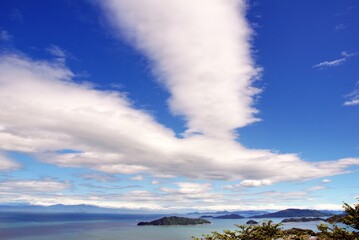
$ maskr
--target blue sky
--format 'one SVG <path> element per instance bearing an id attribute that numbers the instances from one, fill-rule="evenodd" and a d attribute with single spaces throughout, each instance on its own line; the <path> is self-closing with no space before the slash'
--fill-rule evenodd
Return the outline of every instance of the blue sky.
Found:
<path id="1" fill-rule="evenodd" d="M 178 0 L 41 1 L 1 1 L 0 19 L 0 204 L 86 204 L 127 209 L 158 211 L 170 211 L 302 208 L 340 209 L 343 201 L 353 203 L 358 195 L 359 135 L 359 66 L 359 19 L 358 14 L 359 4 L 354 1 L 247 1 L 199 0 L 191 3 Z"/>

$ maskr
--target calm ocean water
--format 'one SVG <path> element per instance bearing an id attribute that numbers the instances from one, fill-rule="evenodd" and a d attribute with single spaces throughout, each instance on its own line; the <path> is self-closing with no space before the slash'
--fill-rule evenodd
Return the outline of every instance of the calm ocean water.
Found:
<path id="1" fill-rule="evenodd" d="M 189 226 L 137 226 L 138 221 L 150 221 L 159 218 L 159 215 L 149 215 L 145 216 L 139 215 L 115 215 L 61 214 L 39 214 L 35 215 L 23 214 L 8 214 L 0 213 L 0 239 L 5 240 L 9 239 L 14 240 L 108 240 L 190 240 L 192 235 L 199 237 L 204 233 L 209 233 L 212 231 L 221 231 L 224 229 L 236 229 L 235 224 L 243 224 L 250 219 L 209 219 L 213 224 Z M 321 222 L 309 222 L 307 223 L 286 223 L 282 225 L 284 229 L 295 227 L 317 230 L 315 226 Z M 282 218 L 270 219 L 276 222 L 280 222 Z M 257 221 L 262 221 L 262 219 L 257 219 Z M 192 215 L 189 217 L 198 217 Z"/>

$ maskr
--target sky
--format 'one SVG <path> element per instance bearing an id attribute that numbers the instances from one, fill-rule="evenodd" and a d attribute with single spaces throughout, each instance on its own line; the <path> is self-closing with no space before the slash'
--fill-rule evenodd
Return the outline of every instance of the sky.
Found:
<path id="1" fill-rule="evenodd" d="M 340 210 L 343 202 L 354 203 L 359 195 L 359 65 L 359 2 L 347 0 L 288 1 L 242 0 L 76 0 L 54 1 L 0 0 L 0 204 L 65 205 L 86 204 L 127 210 L 165 212 L 261 209 L 307 208 Z"/>

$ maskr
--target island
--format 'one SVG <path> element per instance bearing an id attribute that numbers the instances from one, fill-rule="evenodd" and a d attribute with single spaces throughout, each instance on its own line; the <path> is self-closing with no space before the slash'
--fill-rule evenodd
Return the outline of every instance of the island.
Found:
<path id="1" fill-rule="evenodd" d="M 303 217 L 301 218 L 290 218 L 284 219 L 280 222 L 282 223 L 293 222 L 304 222 L 319 221 L 326 221 L 326 219 L 321 218 L 317 217 L 311 218 Z"/>
<path id="2" fill-rule="evenodd" d="M 258 222 L 253 220 L 249 220 L 245 223 L 250 225 L 253 224 L 258 224 Z"/>
<path id="3" fill-rule="evenodd" d="M 236 214 L 230 214 L 228 215 L 224 215 L 215 217 L 213 218 L 220 219 L 240 219 L 244 218 L 243 216 Z"/>
<path id="4" fill-rule="evenodd" d="M 202 215 L 204 216 L 200 216 L 200 218 L 213 218 L 213 216 L 211 215 Z"/>
<path id="5" fill-rule="evenodd" d="M 192 225 L 203 224 L 207 224 L 211 223 L 211 222 L 205 219 L 197 218 L 188 218 L 173 216 L 169 216 L 171 217 L 164 217 L 160 219 L 155 220 L 150 222 L 140 222 L 136 225 L 140 226 L 153 225 L 153 226 L 170 225 Z"/>

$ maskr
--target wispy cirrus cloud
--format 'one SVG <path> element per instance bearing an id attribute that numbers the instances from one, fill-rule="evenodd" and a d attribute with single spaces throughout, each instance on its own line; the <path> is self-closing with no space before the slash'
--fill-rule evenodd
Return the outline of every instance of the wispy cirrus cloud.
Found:
<path id="1" fill-rule="evenodd" d="M 350 106 L 359 105 L 359 81 L 358 81 L 355 86 L 354 90 L 351 93 L 346 95 L 346 98 L 348 98 L 348 100 L 344 102 L 345 107 L 346 106 Z"/>
<path id="2" fill-rule="evenodd" d="M 8 33 L 9 32 L 5 30 L 1 30 L 0 33 L 0 41 L 10 41 L 13 37 L 12 35 Z"/>
<path id="3" fill-rule="evenodd" d="M 341 31 L 348 28 L 350 26 L 347 24 L 342 23 L 335 26 L 335 31 Z"/>
<path id="4" fill-rule="evenodd" d="M 10 19 L 11 19 L 16 22 L 21 23 L 23 22 L 24 18 L 24 16 L 21 10 L 16 8 L 17 9 L 13 9 L 10 13 L 9 15 Z"/>
<path id="5" fill-rule="evenodd" d="M 343 64 L 346 60 L 346 58 L 341 58 L 339 59 L 338 59 L 330 61 L 325 61 L 320 63 L 313 66 L 313 68 L 319 68 L 330 67 L 337 66 Z"/>
<path id="6" fill-rule="evenodd" d="M 51 44 L 46 50 L 49 54 L 56 58 L 56 60 L 62 63 L 64 63 L 68 54 L 67 52 L 58 46 Z"/>
<path id="7" fill-rule="evenodd" d="M 351 53 L 344 51 L 340 54 L 346 58 L 352 57 L 358 55 L 358 53 L 354 52 L 355 53 Z"/>
<path id="8" fill-rule="evenodd" d="M 352 53 L 344 51 L 341 53 L 342 57 L 342 58 L 331 61 L 325 61 L 320 63 L 313 66 L 313 68 L 317 68 L 321 69 L 325 68 L 338 66 L 342 64 L 347 61 L 351 58 L 359 54 L 355 52 Z M 344 104 L 342 105 L 349 106 L 359 105 L 359 83 L 358 81 L 353 91 L 345 96 L 348 100 L 344 102 Z"/>
<path id="9" fill-rule="evenodd" d="M 359 96 L 357 95 L 356 97 L 349 101 L 344 102 L 344 105 L 349 106 L 359 105 Z"/>
<path id="10" fill-rule="evenodd" d="M 327 189 L 328 187 L 320 185 L 316 185 L 318 186 L 313 186 L 309 188 L 306 189 L 306 191 L 311 192 L 321 190 Z"/>
<path id="11" fill-rule="evenodd" d="M 313 68 L 323 68 L 339 66 L 340 65 L 347 61 L 350 57 L 357 55 L 357 53 L 349 53 L 344 51 L 341 53 L 342 57 L 342 58 L 337 59 L 329 61 L 325 61 L 318 63 L 320 64 L 313 65 Z"/>

